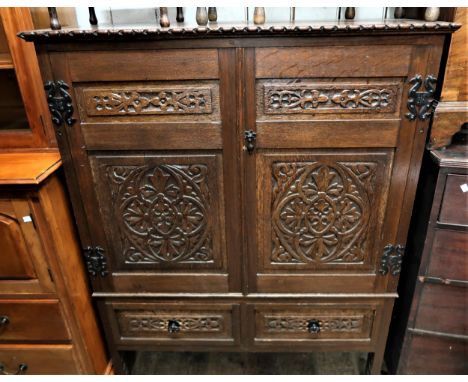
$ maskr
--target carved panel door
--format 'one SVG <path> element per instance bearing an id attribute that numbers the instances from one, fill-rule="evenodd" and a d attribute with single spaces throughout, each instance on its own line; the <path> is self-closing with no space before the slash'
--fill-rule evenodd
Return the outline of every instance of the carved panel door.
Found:
<path id="1" fill-rule="evenodd" d="M 404 188 L 401 176 L 407 169 L 410 158 L 403 156 L 411 150 L 413 126 L 405 126 L 404 116 L 406 105 L 404 92 L 411 70 L 412 47 L 408 45 L 378 45 L 367 47 L 356 46 L 350 39 L 350 46 L 338 48 L 327 46 L 246 49 L 247 66 L 255 69 L 244 72 L 246 95 L 246 130 L 254 130 L 256 134 L 255 149 L 245 155 L 246 177 L 246 204 L 257 207 L 246 210 L 247 220 L 249 260 L 249 290 L 261 293 L 369 293 L 386 290 L 386 277 L 379 272 L 383 249 L 396 230 L 399 213 L 388 209 L 398 204 L 399 185 Z"/>
<path id="2" fill-rule="evenodd" d="M 232 99 L 235 85 L 232 68 L 235 62 L 233 49 L 166 50 L 75 52 L 67 54 L 65 66 L 63 56 L 51 59 L 54 71 L 70 85 L 70 95 L 76 106 L 73 117 L 77 119 L 76 125 L 66 131 L 67 138 L 73 146 L 83 148 L 72 153 L 78 180 L 82 187 L 94 191 L 78 196 L 83 202 L 82 215 L 89 229 L 80 232 L 84 247 L 99 248 L 88 252 L 88 268 L 97 276 L 93 278 L 95 290 L 133 293 L 210 292 L 228 292 L 240 289 L 240 255 L 238 233 L 240 204 L 238 200 L 240 183 L 231 143 L 235 141 L 235 103 Z M 96 63 L 92 71 L 83 69 L 89 60 Z M 108 69 L 120 62 L 120 70 Z M 194 65 L 187 65 L 188 56 L 192 58 Z M 145 63 L 145 70 L 140 66 L 143 59 Z"/>

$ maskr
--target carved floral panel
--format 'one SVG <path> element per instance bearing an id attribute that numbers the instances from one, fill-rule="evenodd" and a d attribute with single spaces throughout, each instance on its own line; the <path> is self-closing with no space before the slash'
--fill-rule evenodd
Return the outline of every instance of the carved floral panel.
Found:
<path id="1" fill-rule="evenodd" d="M 151 114 L 173 115 L 188 114 L 208 114 L 212 113 L 212 95 L 211 88 L 207 87 L 175 88 L 170 88 L 154 87 L 156 88 L 129 89 L 129 88 L 112 90 L 100 89 L 84 89 L 83 93 L 85 98 L 86 112 L 88 116 L 140 115 Z"/>
<path id="2" fill-rule="evenodd" d="M 115 224 L 119 225 L 123 256 L 126 264 L 149 263 L 171 264 L 176 263 L 214 263 L 213 228 L 209 216 L 214 214 L 208 180 L 208 166 L 204 164 L 158 164 L 156 165 L 128 166 L 107 165 L 106 170 L 111 192 L 111 205 L 116 217 Z"/>
<path id="3" fill-rule="evenodd" d="M 272 196 L 271 200 L 272 248 L 270 260 L 272 264 L 362 264 L 365 260 L 369 247 L 368 233 L 374 199 L 374 193 L 377 162 L 338 162 L 328 163 L 310 161 L 312 162 L 273 162 L 272 167 Z"/>
<path id="4" fill-rule="evenodd" d="M 264 326 L 266 331 L 276 333 L 288 332 L 289 333 L 297 333 L 308 332 L 308 325 L 311 318 L 292 316 L 276 316 L 264 315 Z M 327 317 L 319 317 L 318 320 L 320 327 L 320 333 L 327 333 L 329 332 L 336 333 L 345 332 L 343 333 L 363 332 L 364 316 L 360 315 L 361 316 Z"/>
<path id="5" fill-rule="evenodd" d="M 135 335 L 139 333 L 167 333 L 169 321 L 172 320 L 177 321 L 180 326 L 180 332 L 198 332 L 215 333 L 224 331 L 224 317 L 221 315 L 194 315 L 189 313 L 185 315 L 180 314 L 168 315 L 163 315 L 151 312 L 137 313 L 122 312 L 119 316 L 120 325 L 123 333 L 127 333 L 131 335 Z"/>
<path id="6" fill-rule="evenodd" d="M 398 85 L 341 85 L 311 84 L 293 84 L 289 85 L 267 84 L 263 86 L 264 108 L 265 114 L 285 114 L 335 112 L 395 112 L 398 90 Z"/>

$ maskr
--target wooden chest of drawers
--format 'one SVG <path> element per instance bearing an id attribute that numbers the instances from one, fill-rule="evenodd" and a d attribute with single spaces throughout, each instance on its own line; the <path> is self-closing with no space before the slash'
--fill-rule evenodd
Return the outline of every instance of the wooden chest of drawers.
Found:
<path id="1" fill-rule="evenodd" d="M 364 25 L 350 23 L 331 26 L 241 27 L 105 30 L 26 32 L 20 37 L 35 41 L 50 102 L 88 267 L 117 368 L 124 370 L 118 351 L 143 349 L 251 351 L 356 350 L 373 353 L 372 372 L 379 373 L 408 225 L 444 39 L 457 25 L 412 23 Z"/>

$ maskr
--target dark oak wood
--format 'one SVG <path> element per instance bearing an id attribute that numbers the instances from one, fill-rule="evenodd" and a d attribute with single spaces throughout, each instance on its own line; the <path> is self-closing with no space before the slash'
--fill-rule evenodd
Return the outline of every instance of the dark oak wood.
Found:
<path id="1" fill-rule="evenodd" d="M 405 243 L 429 121 L 410 121 L 406 117 L 410 78 L 438 73 L 446 33 L 459 27 L 455 24 L 406 22 L 366 25 L 353 22 L 312 26 L 293 25 L 225 28 L 221 26 L 189 29 L 183 25 L 159 29 L 109 29 L 24 32 L 21 37 L 35 41 L 45 77 L 63 80 L 70 88 L 75 124 L 56 129 L 83 248 L 102 246 L 107 275 L 90 277 L 116 370 L 122 374 L 128 366 L 122 352 L 145 349 L 176 350 L 276 351 L 331 350 L 365 351 L 373 354 L 369 372 L 380 372 L 399 272 L 381 272 L 381 259 L 385 246 Z M 313 338 L 304 332 L 305 317 L 317 316 L 324 326 L 324 332 Z M 270 332 L 264 321 L 278 318 L 294 328 Z M 168 332 L 178 321 L 180 332 Z"/>

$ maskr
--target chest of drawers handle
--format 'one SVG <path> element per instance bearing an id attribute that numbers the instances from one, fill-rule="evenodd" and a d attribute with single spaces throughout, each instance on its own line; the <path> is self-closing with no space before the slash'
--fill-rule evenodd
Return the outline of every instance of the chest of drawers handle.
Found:
<path id="1" fill-rule="evenodd" d="M 9 324 L 10 320 L 8 316 L 0 316 L 0 335 L 3 330 Z"/>
<path id="2" fill-rule="evenodd" d="M 16 371 L 11 373 L 6 371 L 4 366 L 3 363 L 0 363 L 0 374 L 5 375 L 18 375 L 23 374 L 27 371 L 28 367 L 27 364 L 23 363 L 20 363 Z"/>
<path id="3" fill-rule="evenodd" d="M 180 331 L 180 323 L 176 320 L 169 320 L 168 323 L 168 332 L 171 333 L 176 333 Z"/>
<path id="4" fill-rule="evenodd" d="M 307 326 L 309 333 L 319 333 L 321 328 L 320 327 L 320 322 L 317 320 L 313 319 L 309 321 L 308 322 Z"/>

